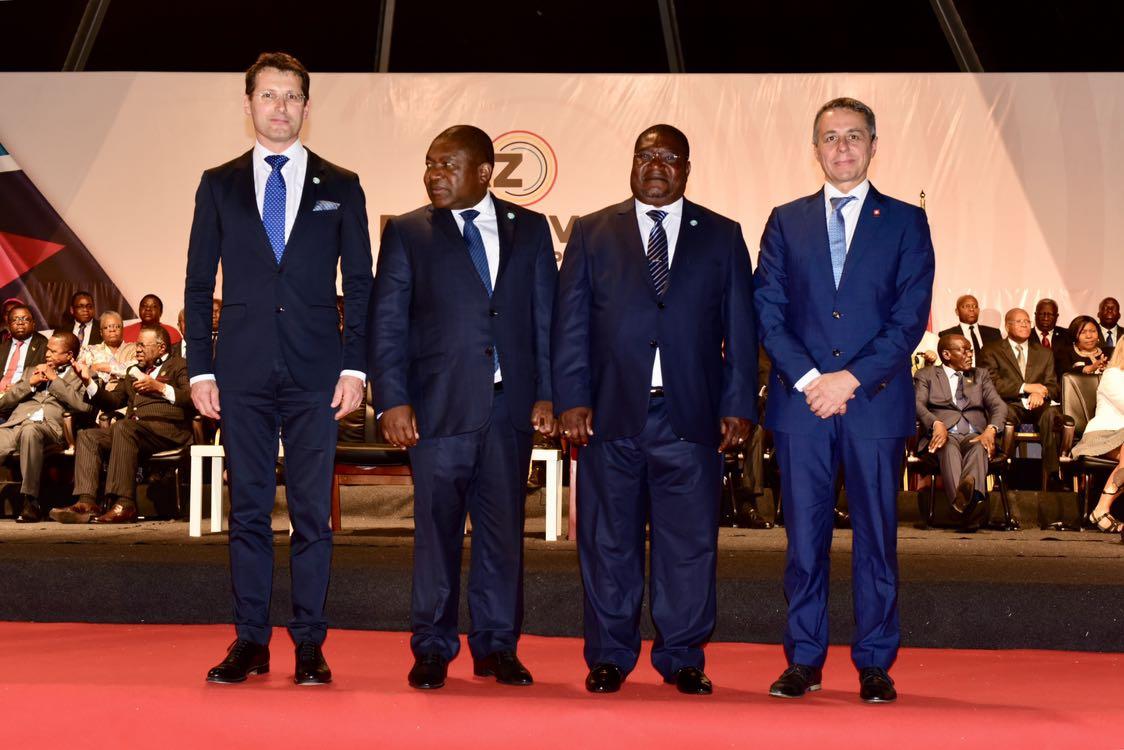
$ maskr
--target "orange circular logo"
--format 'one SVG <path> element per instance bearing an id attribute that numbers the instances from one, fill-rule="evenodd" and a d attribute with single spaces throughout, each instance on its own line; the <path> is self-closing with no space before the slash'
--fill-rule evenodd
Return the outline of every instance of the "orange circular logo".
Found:
<path id="1" fill-rule="evenodd" d="M 547 141 L 539 135 L 528 131 L 517 130 L 504 133 L 494 139 L 495 161 L 491 188 L 503 198 L 517 204 L 527 206 L 541 201 L 552 189 L 557 179 L 558 167 L 556 155 Z"/>

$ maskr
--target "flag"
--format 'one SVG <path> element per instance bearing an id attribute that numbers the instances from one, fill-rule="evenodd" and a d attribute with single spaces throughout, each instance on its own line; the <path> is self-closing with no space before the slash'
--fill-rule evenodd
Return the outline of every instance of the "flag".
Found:
<path id="1" fill-rule="evenodd" d="M 0 300 L 17 297 L 29 305 L 36 320 L 36 328 L 41 330 L 67 324 L 71 295 L 80 290 L 91 292 L 97 311 L 116 310 L 127 320 L 137 316 L 120 291 L 83 243 L 72 231 L 22 170 L 5 148 L 0 143 Z"/>

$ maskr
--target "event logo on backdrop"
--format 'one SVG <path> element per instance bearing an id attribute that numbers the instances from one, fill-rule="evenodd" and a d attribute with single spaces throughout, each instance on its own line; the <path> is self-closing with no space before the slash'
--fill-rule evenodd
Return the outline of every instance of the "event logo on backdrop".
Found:
<path id="1" fill-rule="evenodd" d="M 502 134 L 493 139 L 495 154 L 495 166 L 492 185 L 493 190 L 503 198 L 519 205 L 530 206 L 542 200 L 553 189 L 558 173 L 558 163 L 554 150 L 544 138 L 530 131 L 514 130 Z"/>

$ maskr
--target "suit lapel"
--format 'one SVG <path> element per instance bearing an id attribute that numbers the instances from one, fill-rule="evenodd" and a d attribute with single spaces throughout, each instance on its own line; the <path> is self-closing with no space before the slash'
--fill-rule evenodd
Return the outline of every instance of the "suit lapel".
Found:
<path id="1" fill-rule="evenodd" d="M 877 246 L 876 239 L 882 224 L 881 217 L 885 207 L 883 197 L 871 184 L 866 197 L 862 204 L 853 236 L 845 258 L 844 266 L 840 278 L 839 288 L 842 289 L 853 269 L 873 247 Z"/>
<path id="2" fill-rule="evenodd" d="M 814 288 L 835 291 L 835 284 L 832 271 L 830 245 L 827 230 L 826 213 L 824 199 L 823 188 L 805 199 L 802 207 L 803 219 L 799 224 L 808 233 L 798 245 L 810 248 L 811 256 L 808 264 L 814 280 Z M 829 302 L 833 299 L 824 294 L 818 298 Z"/>
<path id="3" fill-rule="evenodd" d="M 689 272 L 691 260 L 696 250 L 696 242 L 701 229 L 700 222 L 704 216 L 697 205 L 685 199 L 680 220 L 674 259 L 670 266 L 667 296 L 676 288 L 676 279 Z"/>
<path id="4" fill-rule="evenodd" d="M 457 273 L 466 274 L 476 280 L 481 291 L 487 294 L 487 290 L 475 267 L 469 254 L 466 242 L 458 227 L 450 209 L 440 209 L 430 206 L 428 210 L 430 223 L 447 239 L 447 251 L 454 258 L 454 262 L 462 266 L 462 270 Z"/>
<path id="5" fill-rule="evenodd" d="M 254 238 L 253 244 L 256 252 L 273 267 L 277 266 L 272 248 L 262 222 L 257 202 L 253 170 L 253 149 L 235 161 L 233 177 L 237 199 L 246 215 L 250 225 L 250 231 Z"/>
<path id="6" fill-rule="evenodd" d="M 942 365 L 935 365 L 936 376 L 934 385 L 932 388 L 932 400 L 936 403 L 947 403 L 955 406 L 955 403 L 947 375 Z"/>
<path id="7" fill-rule="evenodd" d="M 307 154 L 306 172 L 302 190 L 301 199 L 289 238 L 286 244 L 286 250 L 282 257 L 281 266 L 284 266 L 290 249 L 299 245 L 297 240 L 318 200 L 318 189 L 322 181 L 325 169 L 323 159 L 306 148 Z"/>
<path id="8" fill-rule="evenodd" d="M 617 205 L 613 229 L 616 235 L 616 246 L 620 248 L 622 255 L 621 262 L 628 275 L 639 277 L 653 299 L 658 301 L 658 297 L 648 269 L 647 250 L 641 240 L 639 226 L 636 214 L 636 204 L 632 197 Z"/>
<path id="9" fill-rule="evenodd" d="M 516 212 L 510 211 L 507 204 L 491 195 L 496 214 L 500 254 L 496 278 L 496 282 L 493 286 L 493 292 L 498 288 L 514 248 L 514 238 L 516 226 Z"/>

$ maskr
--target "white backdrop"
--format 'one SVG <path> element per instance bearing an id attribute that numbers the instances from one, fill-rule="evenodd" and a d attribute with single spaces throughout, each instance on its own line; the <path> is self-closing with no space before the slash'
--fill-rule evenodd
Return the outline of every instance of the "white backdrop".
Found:
<path id="1" fill-rule="evenodd" d="M 626 198 L 633 140 L 648 125 L 664 121 L 682 128 L 692 141 L 692 171 L 687 197 L 739 220 L 753 255 L 770 207 L 817 190 L 823 180 L 810 147 L 812 117 L 822 102 L 844 94 L 871 104 L 878 117 L 879 150 L 872 167 L 871 180 L 884 193 L 915 203 L 924 189 L 937 255 L 933 321 L 939 328 L 954 322 L 954 297 L 967 290 L 978 294 L 987 323 L 997 324 L 1002 310 L 1050 295 L 1060 302 L 1062 324 L 1079 312 L 1092 312 L 1101 296 L 1124 294 L 1124 212 L 1116 206 L 1124 160 L 1124 74 L 627 75 L 421 75 L 313 74 L 305 143 L 319 154 L 359 173 L 366 192 L 376 253 L 380 217 L 405 212 L 427 201 L 421 183 L 423 156 L 432 137 L 449 124 L 476 123 L 492 135 L 524 130 L 536 148 L 521 146 L 517 135 L 502 139 L 524 159 L 509 175 L 518 194 L 544 178 L 550 189 L 534 205 L 563 230 L 572 218 Z M 132 301 L 153 290 L 165 300 L 167 321 L 182 304 L 183 272 L 195 189 L 201 171 L 249 149 L 253 133 L 241 108 L 241 74 L 82 73 L 78 74 L 0 74 L 0 140 Z M 555 167 L 545 176 L 540 156 Z"/>

